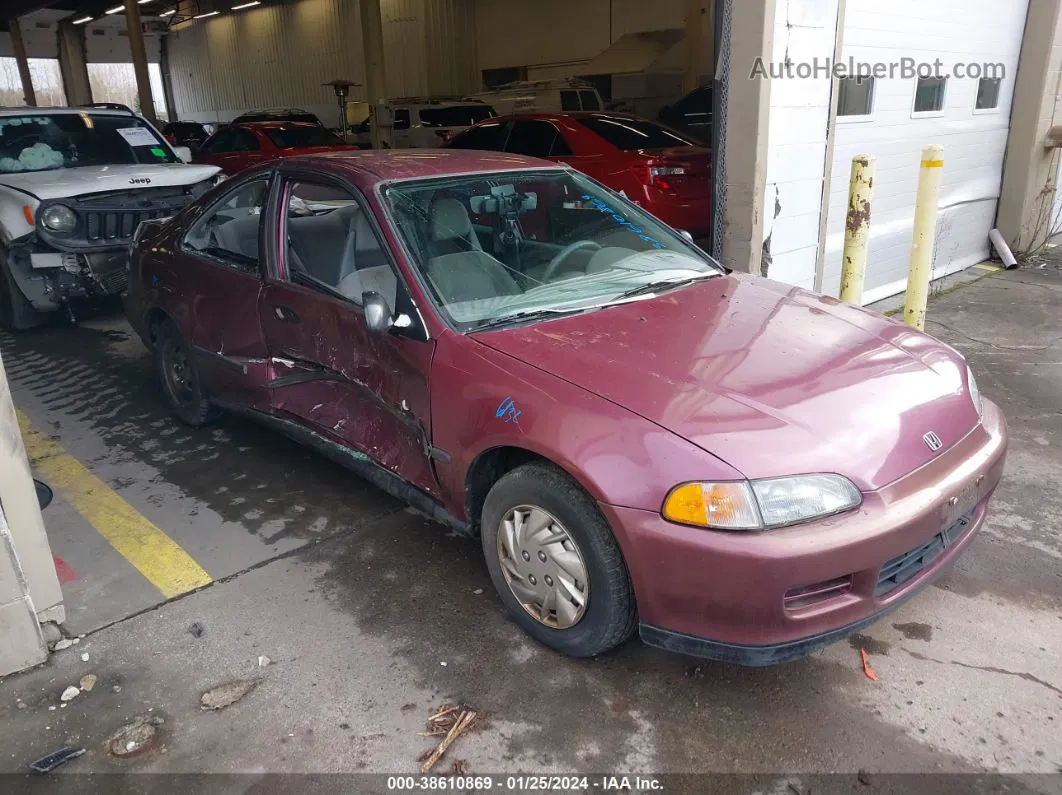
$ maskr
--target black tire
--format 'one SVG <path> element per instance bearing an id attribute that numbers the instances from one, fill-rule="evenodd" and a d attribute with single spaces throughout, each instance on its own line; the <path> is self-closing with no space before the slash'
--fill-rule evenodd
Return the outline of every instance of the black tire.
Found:
<path id="1" fill-rule="evenodd" d="M 628 640 L 636 630 L 636 603 L 628 572 L 616 539 L 592 498 L 565 472 L 550 464 L 534 463 L 521 466 L 499 479 L 489 492 L 482 511 L 481 540 L 488 569 L 495 587 L 516 623 L 530 635 L 548 647 L 573 657 L 594 657 L 613 649 Z M 588 571 L 589 596 L 584 614 L 573 626 L 563 629 L 547 626 L 529 613 L 515 596 L 503 572 L 498 550 L 498 535 L 502 520 L 511 509 L 524 505 L 540 507 L 559 521 L 578 548 Z"/>
<path id="2" fill-rule="evenodd" d="M 24 295 L 15 282 L 8 265 L 8 251 L 0 246 L 0 326 L 6 329 L 16 331 L 26 330 L 44 325 L 49 317 L 44 313 L 38 312 Z"/>
<path id="3" fill-rule="evenodd" d="M 156 333 L 155 358 L 156 366 L 166 400 L 179 419 L 193 427 L 202 427 L 218 417 L 219 412 L 211 403 L 203 385 L 190 348 L 174 324 L 167 320 L 160 324 Z"/>

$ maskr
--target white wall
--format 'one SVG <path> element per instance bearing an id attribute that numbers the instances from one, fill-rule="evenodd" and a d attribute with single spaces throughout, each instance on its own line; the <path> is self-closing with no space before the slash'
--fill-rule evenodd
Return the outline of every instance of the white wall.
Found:
<path id="1" fill-rule="evenodd" d="M 893 61 L 905 56 L 928 62 L 940 57 L 947 71 L 957 62 L 1003 62 L 1008 73 L 1002 85 L 999 107 L 990 112 L 974 112 L 978 80 L 950 78 L 947 87 L 942 116 L 913 118 L 912 111 L 916 79 L 877 79 L 873 112 L 869 119 L 856 121 L 853 117 L 838 120 L 826 246 L 824 291 L 835 295 L 839 287 L 849 165 L 854 156 L 864 152 L 877 158 L 864 301 L 868 303 L 905 290 L 921 147 L 939 142 L 945 148 L 933 275 L 942 276 L 977 263 L 989 255 L 988 233 L 994 224 L 1008 130 L 1011 101 L 1024 27 L 1027 0 L 933 0 L 895 0 L 886 7 L 873 0 L 848 0 L 842 57 L 866 61 Z"/>
<path id="2" fill-rule="evenodd" d="M 761 261 L 761 271 L 773 279 L 810 289 L 814 286 L 824 169 L 827 150 L 826 138 L 831 97 L 831 79 L 827 76 L 805 79 L 778 79 L 771 82 L 767 169 L 764 214 L 765 255 Z M 774 44 L 770 60 L 782 64 L 788 56 L 795 64 L 829 56 L 835 48 L 838 0 L 781 0 L 776 10 Z M 745 79 L 746 75 L 735 73 L 734 80 Z"/>
<path id="3" fill-rule="evenodd" d="M 350 0 L 299 0 L 283 5 L 266 5 L 180 25 L 169 34 L 168 49 L 175 105 L 180 118 L 207 121 L 226 121 L 248 109 L 278 106 L 296 106 L 315 112 L 328 124 L 338 123 L 338 112 L 331 89 L 321 84 L 337 78 L 364 84 L 364 64 L 359 4 Z M 381 10 L 388 95 L 395 96 L 434 93 L 466 93 L 479 85 L 471 37 L 475 30 L 471 0 L 383 0 Z M 363 87 L 351 88 L 351 100 L 365 100 Z"/>

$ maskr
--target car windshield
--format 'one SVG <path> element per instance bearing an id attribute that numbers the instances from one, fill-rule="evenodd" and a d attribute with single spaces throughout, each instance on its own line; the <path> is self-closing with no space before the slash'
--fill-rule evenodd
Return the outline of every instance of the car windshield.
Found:
<path id="1" fill-rule="evenodd" d="M 322 146 L 334 146 L 343 144 L 341 139 L 327 128 L 315 126 L 299 125 L 291 125 L 289 126 L 271 126 L 263 128 L 266 134 L 276 147 L 283 149 Z"/>
<path id="2" fill-rule="evenodd" d="M 430 108 L 423 108 L 418 111 L 421 124 L 425 127 L 455 127 L 470 126 L 494 116 L 492 107 L 480 103 L 476 104 Z"/>
<path id="3" fill-rule="evenodd" d="M 577 120 L 614 146 L 622 150 L 657 149 L 700 145 L 690 139 L 664 127 L 647 120 L 629 117 L 607 116 L 601 115 L 582 117 Z"/>
<path id="4" fill-rule="evenodd" d="M 580 312 L 626 301 L 640 299 L 725 272 L 711 257 L 630 203 L 578 173 L 563 169 L 479 174 L 392 183 L 383 190 L 388 207 L 416 263 L 445 316 L 462 332 L 512 322 L 527 322 L 554 314 Z"/>
<path id="5" fill-rule="evenodd" d="M 61 114 L 30 114 L 0 117 L 0 173 L 32 172 L 86 166 L 172 163 L 178 161 L 163 140 L 141 120 L 131 116 L 89 113 L 65 113 Z"/>

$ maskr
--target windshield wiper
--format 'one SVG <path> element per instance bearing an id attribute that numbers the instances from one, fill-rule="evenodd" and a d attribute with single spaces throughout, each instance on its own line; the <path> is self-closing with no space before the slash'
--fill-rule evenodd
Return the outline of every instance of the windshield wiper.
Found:
<path id="1" fill-rule="evenodd" d="M 617 296 L 617 300 L 629 298 L 677 288 L 704 279 L 720 275 L 716 273 L 704 272 L 693 276 L 652 281 L 626 291 Z"/>
<path id="2" fill-rule="evenodd" d="M 585 307 L 573 309 L 541 309 L 520 311 L 488 320 L 475 327 L 472 331 L 479 331 L 518 322 L 543 319 L 549 317 L 556 317 L 581 313 L 595 307 Z"/>

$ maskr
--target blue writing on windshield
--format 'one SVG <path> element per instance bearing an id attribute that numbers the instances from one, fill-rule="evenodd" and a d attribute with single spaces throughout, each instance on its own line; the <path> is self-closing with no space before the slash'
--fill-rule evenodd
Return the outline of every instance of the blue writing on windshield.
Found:
<path id="1" fill-rule="evenodd" d="M 590 195 L 584 193 L 580 198 L 598 211 L 608 215 L 619 224 L 642 240 L 651 244 L 654 248 L 661 249 L 665 249 L 666 245 L 648 235 L 639 227 L 635 225 L 601 201 Z"/>

